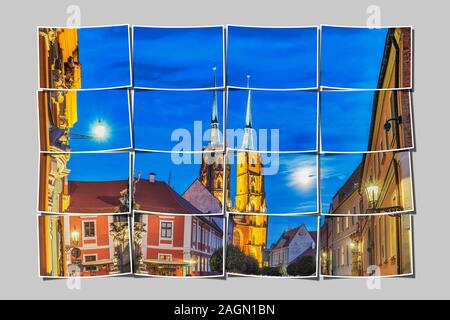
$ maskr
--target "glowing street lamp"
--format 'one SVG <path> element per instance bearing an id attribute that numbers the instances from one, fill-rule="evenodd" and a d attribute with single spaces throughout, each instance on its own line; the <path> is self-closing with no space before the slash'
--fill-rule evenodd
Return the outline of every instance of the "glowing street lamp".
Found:
<path id="1" fill-rule="evenodd" d="M 92 125 L 91 130 L 91 134 L 83 134 L 71 132 L 69 132 L 71 139 L 82 140 L 86 140 L 90 139 L 102 141 L 106 140 L 108 138 L 109 134 L 108 126 L 101 120 L 98 120 Z"/>
<path id="2" fill-rule="evenodd" d="M 370 205 L 372 209 L 375 209 L 376 207 L 376 203 L 378 202 L 379 194 L 379 186 L 371 179 L 368 184 L 367 184 L 365 189 L 369 205 Z"/>
<path id="3" fill-rule="evenodd" d="M 92 134 L 96 139 L 101 140 L 105 140 L 108 136 L 108 129 L 106 125 L 100 120 L 98 120 L 92 128 Z"/>
<path id="4" fill-rule="evenodd" d="M 76 246 L 78 245 L 80 237 L 80 232 L 76 229 L 76 225 L 71 233 L 71 237 L 73 245 Z"/>

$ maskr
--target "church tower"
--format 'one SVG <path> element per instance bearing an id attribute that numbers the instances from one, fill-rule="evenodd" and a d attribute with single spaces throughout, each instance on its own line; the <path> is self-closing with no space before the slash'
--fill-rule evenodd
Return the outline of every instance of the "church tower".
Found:
<path id="1" fill-rule="evenodd" d="M 246 213 L 252 215 L 233 215 L 233 245 L 237 246 L 246 254 L 255 258 L 258 262 L 260 267 L 264 267 L 264 254 L 267 244 L 267 221 L 268 223 L 264 186 L 263 166 L 260 153 L 254 151 L 251 104 L 251 90 L 248 89 L 248 93 L 246 113 L 246 123 L 242 148 L 244 151 L 237 152 L 237 161 L 236 192 L 234 212 Z M 247 76 L 248 81 L 246 86 L 249 88 L 249 80 L 250 76 Z"/>
<path id="2" fill-rule="evenodd" d="M 220 139 L 219 119 L 217 101 L 217 92 L 215 89 L 213 93 L 211 118 L 209 134 L 209 140 L 207 146 L 203 148 L 204 153 L 202 157 L 202 162 L 199 177 L 200 182 L 221 202 L 222 206 L 224 205 L 224 171 L 226 171 L 226 176 L 227 182 L 229 182 L 230 172 L 228 164 L 227 166 L 227 170 L 224 170 L 224 146 Z M 213 68 L 214 74 L 214 89 L 216 86 L 216 67 Z M 228 199 L 229 191 L 229 183 L 227 183 L 227 197 Z M 231 204 L 231 200 L 227 199 L 225 204 L 229 205 Z"/>

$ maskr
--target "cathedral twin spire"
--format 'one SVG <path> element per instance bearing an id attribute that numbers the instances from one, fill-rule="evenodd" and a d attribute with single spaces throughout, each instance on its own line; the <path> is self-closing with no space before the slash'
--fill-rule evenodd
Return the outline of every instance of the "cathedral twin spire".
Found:
<path id="1" fill-rule="evenodd" d="M 250 75 L 247 75 L 247 86 L 248 92 L 245 123 L 245 129 L 243 141 L 242 145 L 242 149 L 249 150 L 254 150 L 253 138 L 251 102 L 251 91 L 249 83 L 250 81 Z M 218 146 L 221 144 L 219 130 L 218 112 L 217 101 L 217 91 L 214 89 L 213 94 L 212 110 L 210 128 L 210 136 L 209 145 L 214 146 Z M 213 69 L 214 73 L 214 88 L 216 88 L 216 68 L 214 65 Z"/>
<path id="2" fill-rule="evenodd" d="M 247 75 L 247 83 L 248 95 L 247 99 L 246 118 L 246 123 L 243 140 L 242 149 L 249 150 L 254 150 L 253 139 L 252 119 L 251 102 L 251 90 L 249 84 L 250 79 L 250 75 Z"/>
<path id="3" fill-rule="evenodd" d="M 217 98 L 217 91 L 214 89 L 213 92 L 212 115 L 211 113 L 210 135 L 210 138 L 209 145 L 214 146 L 220 146 L 221 142 L 220 140 L 219 125 L 218 117 Z M 214 87 L 215 89 L 216 87 L 216 68 L 214 65 L 213 69 L 214 73 Z"/>

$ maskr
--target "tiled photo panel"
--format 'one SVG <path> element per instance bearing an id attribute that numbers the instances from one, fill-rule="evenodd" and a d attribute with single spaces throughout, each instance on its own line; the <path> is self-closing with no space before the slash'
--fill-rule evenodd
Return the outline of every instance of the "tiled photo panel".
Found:
<path id="1" fill-rule="evenodd" d="M 365 90 L 359 91 L 321 91 L 321 143 L 322 151 L 335 153 L 400 150 L 410 149 L 414 148 L 413 128 L 411 110 L 411 92 L 407 90 L 385 90 L 381 91 Z"/>
<path id="2" fill-rule="evenodd" d="M 226 202 L 228 212 L 247 215 L 257 214 L 274 215 L 289 215 L 319 213 L 318 196 L 318 156 L 314 154 L 296 154 L 262 153 L 247 151 L 228 152 L 227 159 L 230 164 L 230 171 Z"/>
<path id="3" fill-rule="evenodd" d="M 247 87 L 247 75 L 251 75 L 251 88 L 278 89 L 301 89 L 318 87 L 318 27 L 260 27 L 238 26 L 228 25 L 227 30 L 227 85 L 234 87 Z"/>
<path id="4" fill-rule="evenodd" d="M 227 147 L 236 150 L 250 150 L 276 152 L 315 152 L 318 148 L 318 118 L 319 96 L 317 91 L 277 91 L 242 89 L 229 89 L 227 97 Z"/>
<path id="5" fill-rule="evenodd" d="M 135 88 L 185 89 L 223 88 L 225 84 L 224 59 L 224 26 L 198 27 L 159 27 L 133 26 L 133 48 L 134 82 Z M 213 78 L 212 68 L 214 68 L 217 78 Z"/>
<path id="6" fill-rule="evenodd" d="M 362 215 L 372 213 L 402 213 L 414 211 L 414 206 L 411 161 L 411 154 L 407 151 L 402 152 L 388 152 L 356 154 L 322 155 L 320 159 L 321 198 L 322 214 L 326 215 L 341 214 L 357 214 Z"/>
<path id="7" fill-rule="evenodd" d="M 134 211 L 144 213 L 157 213 L 181 215 L 185 214 L 198 215 L 223 215 L 223 209 L 225 186 L 224 177 L 230 175 L 222 153 L 183 153 L 144 153 L 139 152 L 135 153 L 134 172 Z"/>
<path id="8" fill-rule="evenodd" d="M 40 139 L 40 151 L 57 153 L 64 152 L 78 152 L 107 151 L 127 149 L 132 147 L 129 93 L 126 89 L 118 90 L 59 91 L 38 91 L 38 104 Z"/>
<path id="9" fill-rule="evenodd" d="M 39 257 L 39 276 L 45 278 L 69 278 L 107 277 L 131 274 L 131 255 L 129 215 L 82 215 L 69 216 L 55 215 L 38 215 Z"/>
<path id="10" fill-rule="evenodd" d="M 115 153 L 66 153 L 40 154 L 38 211 L 47 213 L 99 215 L 111 214 L 130 213 L 129 197 L 130 175 L 130 154 L 126 152 L 119 152 Z"/>
<path id="11" fill-rule="evenodd" d="M 350 215 L 334 215 L 322 217 L 320 231 L 320 272 L 322 276 L 340 278 L 414 276 L 413 254 L 413 229 L 412 216 L 407 214 L 401 215 L 380 214 L 358 215 L 348 214 Z"/>
<path id="12" fill-rule="evenodd" d="M 224 125 L 224 94 L 222 90 L 197 90 L 191 91 L 155 90 L 135 90 L 134 95 L 134 138 L 136 150 L 177 152 L 224 151 L 223 129 Z"/>
<path id="13" fill-rule="evenodd" d="M 39 89 L 99 89 L 125 87 L 131 87 L 131 51 L 128 25 L 120 25 L 116 26 L 86 27 L 75 28 L 38 27 Z"/>
<path id="14" fill-rule="evenodd" d="M 378 89 L 412 89 L 412 27 L 377 28 L 359 27 L 321 26 L 321 62 L 320 71 L 321 87 L 329 88 Z"/>
<path id="15" fill-rule="evenodd" d="M 116 25 L 96 27 L 38 27 L 39 88 L 37 92 L 39 136 L 39 168 L 37 206 L 39 257 L 39 276 L 43 278 L 80 278 L 128 275 L 158 278 L 225 278 L 229 276 L 298 279 L 388 277 L 413 276 L 413 216 L 415 212 L 412 176 L 411 153 L 415 149 L 412 108 L 413 32 L 411 27 L 384 27 L 376 28 L 336 26 L 304 27 L 211 26 L 169 27 Z"/>
<path id="16" fill-rule="evenodd" d="M 133 255 L 134 271 L 136 276 L 190 278 L 210 278 L 225 277 L 223 264 L 225 237 L 225 218 L 221 216 L 198 216 L 194 214 L 177 215 L 163 214 L 138 214 L 134 214 L 133 246 Z"/>
<path id="17" fill-rule="evenodd" d="M 240 215 L 230 214 L 228 225 L 228 242 L 226 256 L 226 270 L 229 275 L 235 275 L 251 277 L 296 278 L 318 278 L 318 231 L 319 216 L 296 216 L 284 217 L 259 214 L 251 215 Z"/>

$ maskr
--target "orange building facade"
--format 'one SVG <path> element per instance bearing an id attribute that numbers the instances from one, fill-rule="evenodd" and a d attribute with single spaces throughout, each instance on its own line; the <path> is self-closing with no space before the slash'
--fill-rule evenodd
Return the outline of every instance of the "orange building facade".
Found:
<path id="1" fill-rule="evenodd" d="M 40 264 L 40 275 L 44 277 L 71 277 L 104 276 L 131 272 L 130 262 L 129 227 L 127 216 L 111 216 L 85 215 L 83 216 L 39 216 Z"/>
<path id="2" fill-rule="evenodd" d="M 141 219 L 144 223 L 147 232 L 143 234 L 142 245 L 142 261 L 138 272 L 158 276 L 204 276 L 219 275 L 211 269 L 210 263 L 212 254 L 218 250 L 223 249 L 223 226 L 219 226 L 212 217 L 186 216 L 174 216 L 166 215 L 151 214 L 147 215 L 143 215 Z"/>

